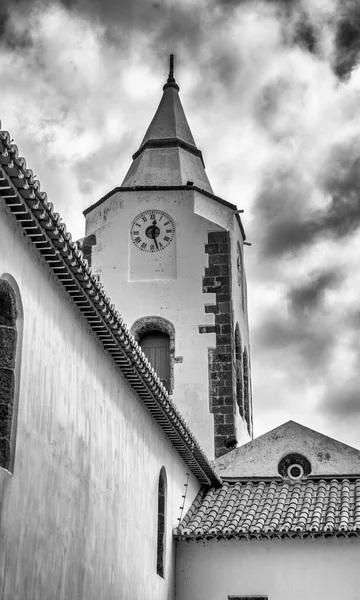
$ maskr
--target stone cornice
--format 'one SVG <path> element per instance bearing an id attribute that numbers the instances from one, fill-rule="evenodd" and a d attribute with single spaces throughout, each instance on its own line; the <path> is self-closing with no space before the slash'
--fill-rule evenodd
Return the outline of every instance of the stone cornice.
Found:
<path id="1" fill-rule="evenodd" d="M 195 146 L 178 138 L 164 138 L 160 139 L 148 139 L 132 156 L 133 161 L 144 151 L 149 148 L 150 149 L 177 147 L 181 148 L 200 158 L 203 166 L 205 168 L 202 152 Z"/>
<path id="2" fill-rule="evenodd" d="M 101 198 L 95 203 L 84 210 L 82 214 L 86 217 L 91 211 L 99 206 L 114 194 L 120 192 L 155 191 L 187 191 L 191 190 L 196 191 L 226 207 L 234 211 L 236 219 L 238 224 L 244 241 L 246 240 L 245 231 L 240 217 L 237 211 L 237 206 L 213 194 L 194 185 L 159 186 L 151 186 L 118 186 L 116 187 Z"/>

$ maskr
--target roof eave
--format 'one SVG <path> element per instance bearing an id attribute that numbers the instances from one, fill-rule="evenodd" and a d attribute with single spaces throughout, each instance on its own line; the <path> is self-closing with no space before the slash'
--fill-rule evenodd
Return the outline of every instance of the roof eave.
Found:
<path id="1" fill-rule="evenodd" d="M 214 200 L 220 204 L 234 211 L 235 216 L 242 234 L 243 239 L 245 242 L 246 237 L 242 222 L 236 205 L 232 204 L 220 197 L 194 185 L 179 185 L 177 186 L 133 186 L 129 187 L 125 186 L 118 186 L 116 187 L 101 198 L 95 203 L 84 210 L 83 214 L 85 217 L 93 210 L 99 206 L 115 193 L 124 192 L 151 191 L 173 191 L 175 190 L 184 191 L 194 190 Z"/>
<path id="2" fill-rule="evenodd" d="M 166 390 L 112 303 L 106 295 L 103 287 L 94 276 L 76 242 L 73 241 L 65 226 L 44 193 L 40 191 L 40 182 L 34 179 L 33 172 L 26 168 L 25 158 L 19 157 L 17 146 L 11 142 L 9 132 L 0 131 L 0 177 L 3 183 L 0 187 L 0 196 L 44 259 L 59 282 L 74 301 L 103 347 L 108 352 L 131 386 L 141 399 L 174 447 L 200 483 L 207 485 L 221 486 L 221 479 L 213 469 L 209 461 L 183 419 L 170 399 Z"/>
<path id="3" fill-rule="evenodd" d="M 246 531 L 229 534 L 225 533 L 203 534 L 199 535 L 193 534 L 179 534 L 176 529 L 173 533 L 173 538 L 177 541 L 187 542 L 192 541 L 192 542 L 217 541 L 244 540 L 248 541 L 253 540 L 270 540 L 293 539 L 311 539 L 344 538 L 360 538 L 360 529 L 354 530 L 349 529 L 347 530 L 329 530 L 325 531 L 315 530 L 293 531 L 272 531 L 267 533 L 261 532 L 262 533 Z"/>

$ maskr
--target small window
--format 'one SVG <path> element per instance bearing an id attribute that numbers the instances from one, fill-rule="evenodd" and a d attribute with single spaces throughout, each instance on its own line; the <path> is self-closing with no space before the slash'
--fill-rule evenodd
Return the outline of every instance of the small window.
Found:
<path id="1" fill-rule="evenodd" d="M 143 335 L 140 340 L 139 343 L 143 351 L 165 387 L 169 390 L 170 388 L 170 339 L 168 334 L 164 332 L 156 330 L 152 330 Z"/>
<path id="2" fill-rule="evenodd" d="M 228 600 L 268 600 L 268 596 L 249 596 L 235 595 L 237 596 L 230 595 L 229 597 L 228 595 Z"/>
<path id="3" fill-rule="evenodd" d="M 158 510 L 157 533 L 157 574 L 164 578 L 165 545 L 166 521 L 165 517 L 166 513 L 166 472 L 164 467 L 162 467 L 160 472 L 158 486 Z"/>
<path id="4" fill-rule="evenodd" d="M 287 473 L 290 478 L 296 480 L 296 479 L 300 479 L 304 474 L 304 470 L 302 466 L 297 464 L 292 464 L 294 465 L 289 466 L 287 470 Z"/>
<path id="5" fill-rule="evenodd" d="M 299 480 L 305 477 L 311 473 L 312 467 L 310 461 L 304 456 L 298 453 L 291 453 L 284 456 L 280 461 L 278 465 L 278 470 L 279 474 L 283 477 L 287 477 L 293 480 Z"/>

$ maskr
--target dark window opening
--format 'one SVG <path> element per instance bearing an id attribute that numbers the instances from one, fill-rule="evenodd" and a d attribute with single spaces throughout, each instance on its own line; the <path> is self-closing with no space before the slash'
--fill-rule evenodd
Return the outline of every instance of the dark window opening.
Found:
<path id="1" fill-rule="evenodd" d="M 15 366 L 17 339 L 17 332 L 16 323 L 18 315 L 15 292 L 9 282 L 0 278 L 0 466 L 10 471 L 11 462 L 12 436 L 11 438 L 14 410 L 15 386 Z"/>
<path id="2" fill-rule="evenodd" d="M 168 334 L 164 332 L 156 330 L 151 330 L 142 336 L 139 341 L 141 348 L 164 385 L 167 390 L 170 390 L 170 338 Z"/>
<path id="3" fill-rule="evenodd" d="M 230 595 L 229 597 L 228 595 L 228 600 L 268 600 L 268 596 L 257 596 L 259 595 L 253 596 L 246 596 L 240 595 L 242 596 L 236 595 L 237 596 Z"/>
<path id="4" fill-rule="evenodd" d="M 244 419 L 244 400 L 243 377 L 242 352 L 241 348 L 242 346 L 240 333 L 239 324 L 237 324 L 235 330 L 235 355 L 236 377 L 236 395 L 240 416 Z"/>
<path id="5" fill-rule="evenodd" d="M 245 347 L 243 354 L 243 386 L 244 408 L 244 416 L 247 424 L 247 428 L 250 436 L 252 435 L 252 425 L 251 402 L 251 392 L 250 387 L 249 368 L 249 364 L 247 351 Z"/>
<path id="6" fill-rule="evenodd" d="M 165 524 L 166 502 L 166 473 L 164 467 L 162 467 L 159 477 L 158 488 L 158 511 L 157 534 L 157 574 L 164 578 L 164 567 L 165 545 Z"/>

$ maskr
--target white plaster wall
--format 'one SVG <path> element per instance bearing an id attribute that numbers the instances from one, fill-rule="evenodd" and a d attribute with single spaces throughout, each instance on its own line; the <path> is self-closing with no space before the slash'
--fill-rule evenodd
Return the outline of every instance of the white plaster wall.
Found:
<path id="1" fill-rule="evenodd" d="M 250 596 L 263 595 L 273 600 L 359 600 L 360 539 L 328 539 L 259 541 L 230 541 L 178 542 L 176 552 L 176 600 L 227 600 L 228 595 Z"/>
<path id="2" fill-rule="evenodd" d="M 0 468 L 0 597 L 4 600 L 118 600 L 173 599 L 174 550 L 171 534 L 179 516 L 185 488 L 187 468 L 95 338 L 76 308 L 1 204 L 0 209 L 0 274 L 11 273 L 20 288 L 24 312 L 20 392 L 14 475 Z M 166 574 L 164 580 L 156 574 L 156 531 L 158 475 L 162 465 L 166 467 L 168 488 Z M 199 489 L 195 478 L 190 476 L 185 511 Z"/>
<path id="3" fill-rule="evenodd" d="M 292 421 L 288 422 L 256 438 L 250 443 L 246 444 L 219 458 L 216 465 L 217 470 L 228 477 L 275 477 L 279 476 L 278 467 L 280 460 L 288 454 L 298 453 L 306 457 L 311 463 L 311 476 L 359 475 L 360 471 L 360 451 L 347 445 Z"/>
<path id="4" fill-rule="evenodd" d="M 214 324 L 214 316 L 205 312 L 205 304 L 215 304 L 215 294 L 203 294 L 202 289 L 202 280 L 208 260 L 205 250 L 208 231 L 221 229 L 217 224 L 194 213 L 194 201 L 200 208 L 200 201 L 194 191 L 157 191 L 127 192 L 116 193 L 87 215 L 86 235 L 96 233 L 97 245 L 93 247 L 93 267 L 100 275 L 101 280 L 115 305 L 129 325 L 141 317 L 154 315 L 163 317 L 171 321 L 175 328 L 175 357 L 182 357 L 182 361 L 174 364 L 174 378 L 175 384 L 173 398 L 181 413 L 190 426 L 202 447 L 210 458 L 214 457 L 213 416 L 209 411 L 208 348 L 215 348 L 215 334 L 199 334 L 199 325 Z M 176 247 L 176 277 L 169 279 L 160 279 L 149 268 L 149 279 L 145 281 L 128 281 L 128 267 L 131 241 L 129 233 L 132 221 L 139 212 L 153 208 L 163 210 L 174 219 L 176 227 L 175 243 Z M 211 200 L 209 216 L 215 219 L 219 211 Z M 224 210 L 221 206 L 219 217 L 224 220 Z M 204 199 L 201 204 L 201 212 L 205 212 Z"/>

